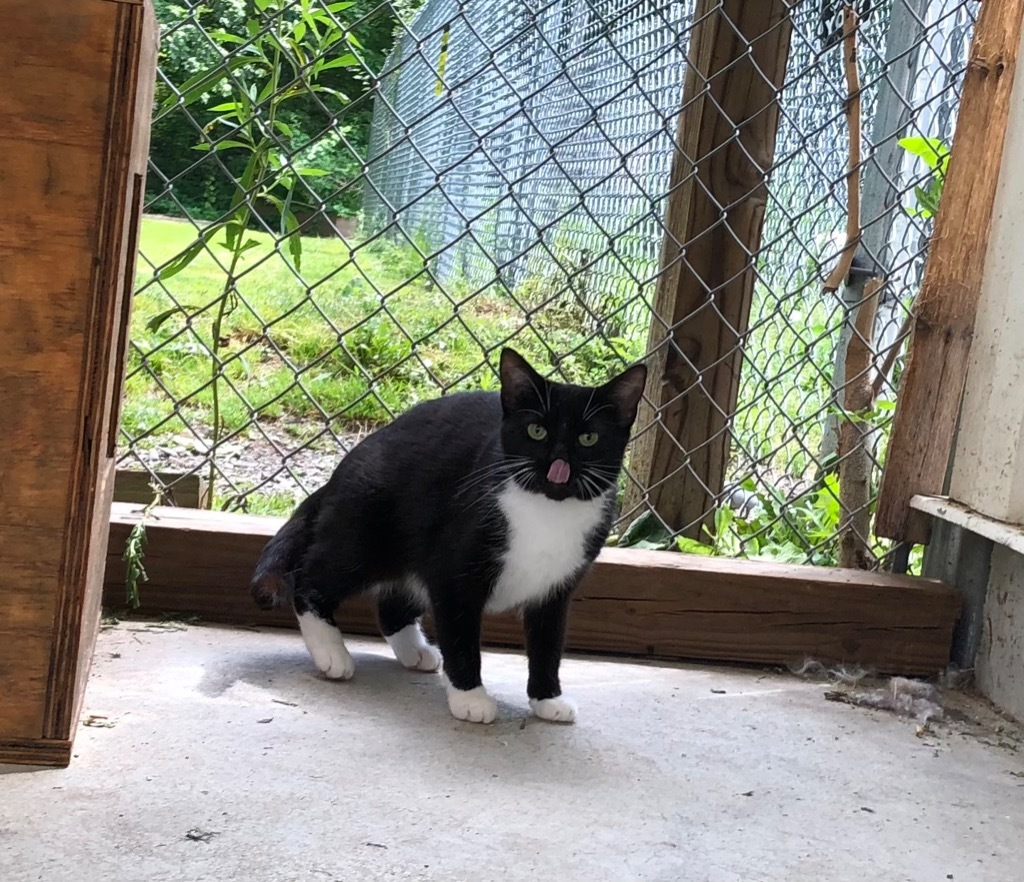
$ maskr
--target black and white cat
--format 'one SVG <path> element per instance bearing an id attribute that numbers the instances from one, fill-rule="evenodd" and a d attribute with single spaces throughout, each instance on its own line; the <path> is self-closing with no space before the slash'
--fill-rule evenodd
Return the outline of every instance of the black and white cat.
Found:
<path id="1" fill-rule="evenodd" d="M 328 483 L 301 504 L 263 552 L 252 580 L 252 596 L 264 609 L 292 602 L 313 663 L 329 678 L 349 679 L 355 666 L 332 615 L 344 597 L 375 591 L 381 630 L 400 662 L 408 668 L 434 672 L 443 664 L 451 713 L 458 719 L 486 723 L 494 721 L 497 705 L 481 684 L 480 638 L 482 613 L 518 609 L 523 616 L 529 665 L 528 695 L 533 712 L 542 719 L 569 722 L 575 718 L 575 704 L 561 693 L 559 671 L 571 594 L 604 543 L 612 523 L 617 479 L 646 378 L 646 367 L 637 364 L 601 387 L 583 387 L 544 380 L 518 353 L 505 348 L 500 363 L 501 393 L 460 393 L 418 405 L 356 446 L 340 463 Z M 433 613 L 440 655 L 425 639 L 418 620 L 428 609 Z"/>

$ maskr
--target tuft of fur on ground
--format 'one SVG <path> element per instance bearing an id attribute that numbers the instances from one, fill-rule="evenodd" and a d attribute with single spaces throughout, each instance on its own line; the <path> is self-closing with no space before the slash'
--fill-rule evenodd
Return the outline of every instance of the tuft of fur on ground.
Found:
<path id="1" fill-rule="evenodd" d="M 833 683 L 847 687 L 856 687 L 863 681 L 873 679 L 875 674 L 870 670 L 856 666 L 838 665 L 828 666 L 817 660 L 810 658 L 806 658 L 798 665 L 789 665 L 790 672 L 805 679 Z"/>
<path id="2" fill-rule="evenodd" d="M 915 719 L 920 723 L 924 724 L 944 718 L 944 709 L 942 703 L 942 696 L 938 688 L 931 683 L 900 677 L 892 677 L 884 687 L 860 689 L 848 689 L 825 692 L 826 700 L 838 701 L 852 705 L 889 711 L 903 717 Z"/>
<path id="3" fill-rule="evenodd" d="M 826 700 L 891 712 L 899 716 L 915 720 L 924 726 L 930 722 L 943 720 L 945 716 L 944 704 L 947 691 L 966 688 L 971 682 L 973 672 L 960 670 L 952 666 L 938 675 L 935 682 L 903 677 L 880 679 L 867 669 L 843 665 L 829 666 L 808 657 L 800 664 L 790 666 L 790 672 L 805 679 L 834 683 L 841 688 L 824 692 Z"/>

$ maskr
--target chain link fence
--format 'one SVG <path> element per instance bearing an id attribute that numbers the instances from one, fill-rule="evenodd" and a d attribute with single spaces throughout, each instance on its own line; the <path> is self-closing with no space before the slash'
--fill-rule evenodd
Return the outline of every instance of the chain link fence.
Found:
<path id="1" fill-rule="evenodd" d="M 423 399 L 463 388 L 496 388 L 496 356 L 503 344 L 516 346 L 543 370 L 573 382 L 597 382 L 674 334 L 655 306 L 672 261 L 686 263 L 706 240 L 679 241 L 665 213 L 680 184 L 679 120 L 687 77 L 695 81 L 691 39 L 725 4 L 639 0 L 329 2 L 323 0 L 157 0 L 163 44 L 122 432 L 122 467 L 146 471 L 170 502 L 202 478 L 202 504 L 280 515 L 324 481 L 340 457 L 369 430 Z M 753 281 L 749 318 L 719 359 L 738 366 L 732 403 L 706 438 L 658 465 L 631 458 L 622 489 L 622 543 L 820 564 L 839 560 L 840 534 L 855 513 L 843 510 L 835 467 L 844 415 L 845 356 L 868 278 L 884 279 L 869 344 L 875 393 L 870 412 L 861 412 L 871 491 L 862 513 L 870 515 L 898 380 L 908 312 L 918 288 L 954 125 L 976 6 L 971 0 L 880 0 L 858 3 L 857 54 L 861 88 L 861 238 L 853 268 L 836 293 L 822 286 L 844 250 L 849 142 L 840 3 L 823 0 L 788 3 L 788 58 L 773 100 L 779 119 L 771 165 L 764 170 L 763 228 L 741 271 Z M 702 502 L 680 508 L 656 493 L 674 473 L 685 473 L 717 432 L 728 453 L 715 483 L 701 473 Z M 637 433 L 641 440 L 672 432 L 668 404 L 652 399 Z M 684 394 L 719 400 L 695 365 Z M 884 563 L 893 551 L 860 527 L 873 564 Z M 759 39 L 780 39 L 779 25 L 751 38 L 751 56 Z M 696 175 L 710 155 L 683 157 Z M 739 142 L 743 121 L 735 119 L 725 143 Z M 720 224 L 729 229 L 732 205 L 722 204 Z M 703 310 L 718 309 L 709 281 Z"/>

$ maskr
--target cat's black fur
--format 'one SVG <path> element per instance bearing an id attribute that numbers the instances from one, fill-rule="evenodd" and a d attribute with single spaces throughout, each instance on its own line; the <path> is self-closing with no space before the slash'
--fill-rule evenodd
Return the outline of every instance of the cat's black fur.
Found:
<path id="1" fill-rule="evenodd" d="M 480 392 L 455 394 L 419 405 L 364 440 L 343 459 L 327 484 L 304 501 L 264 550 L 252 580 L 253 598 L 265 609 L 291 601 L 299 615 L 310 612 L 332 624 L 335 609 L 344 598 L 380 586 L 392 586 L 377 593 L 381 630 L 388 637 L 414 622 L 431 606 L 445 671 L 453 687 L 465 691 L 480 686 L 480 630 L 482 613 L 503 569 L 503 556 L 509 548 L 508 526 L 497 496 L 508 481 L 553 500 L 600 500 L 604 516 L 586 539 L 583 565 L 572 576 L 523 609 L 529 665 L 528 696 L 537 700 L 560 695 L 558 674 L 570 594 L 606 539 L 612 520 L 616 482 L 647 372 L 639 364 L 600 388 L 589 388 L 546 381 L 511 349 L 501 353 L 501 394 Z M 548 481 L 548 470 L 556 458 L 569 462 L 572 477 L 565 485 Z M 542 424 L 548 436 L 540 442 L 529 436 L 529 424 Z M 411 574 L 426 588 L 425 592 L 403 588 Z M 578 436 L 593 432 L 599 437 L 593 446 L 583 447 Z"/>

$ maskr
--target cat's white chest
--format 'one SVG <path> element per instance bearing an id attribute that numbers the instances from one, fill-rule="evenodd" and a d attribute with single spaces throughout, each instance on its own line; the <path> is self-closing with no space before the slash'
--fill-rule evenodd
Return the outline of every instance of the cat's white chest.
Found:
<path id="1" fill-rule="evenodd" d="M 589 501 L 574 500 L 554 501 L 538 494 L 530 493 L 511 483 L 499 495 L 498 502 L 508 522 L 509 546 L 503 560 L 503 568 L 486 607 L 491 612 L 507 610 L 541 599 L 579 570 L 586 560 L 586 539 L 603 521 L 606 499 L 602 497 Z"/>

